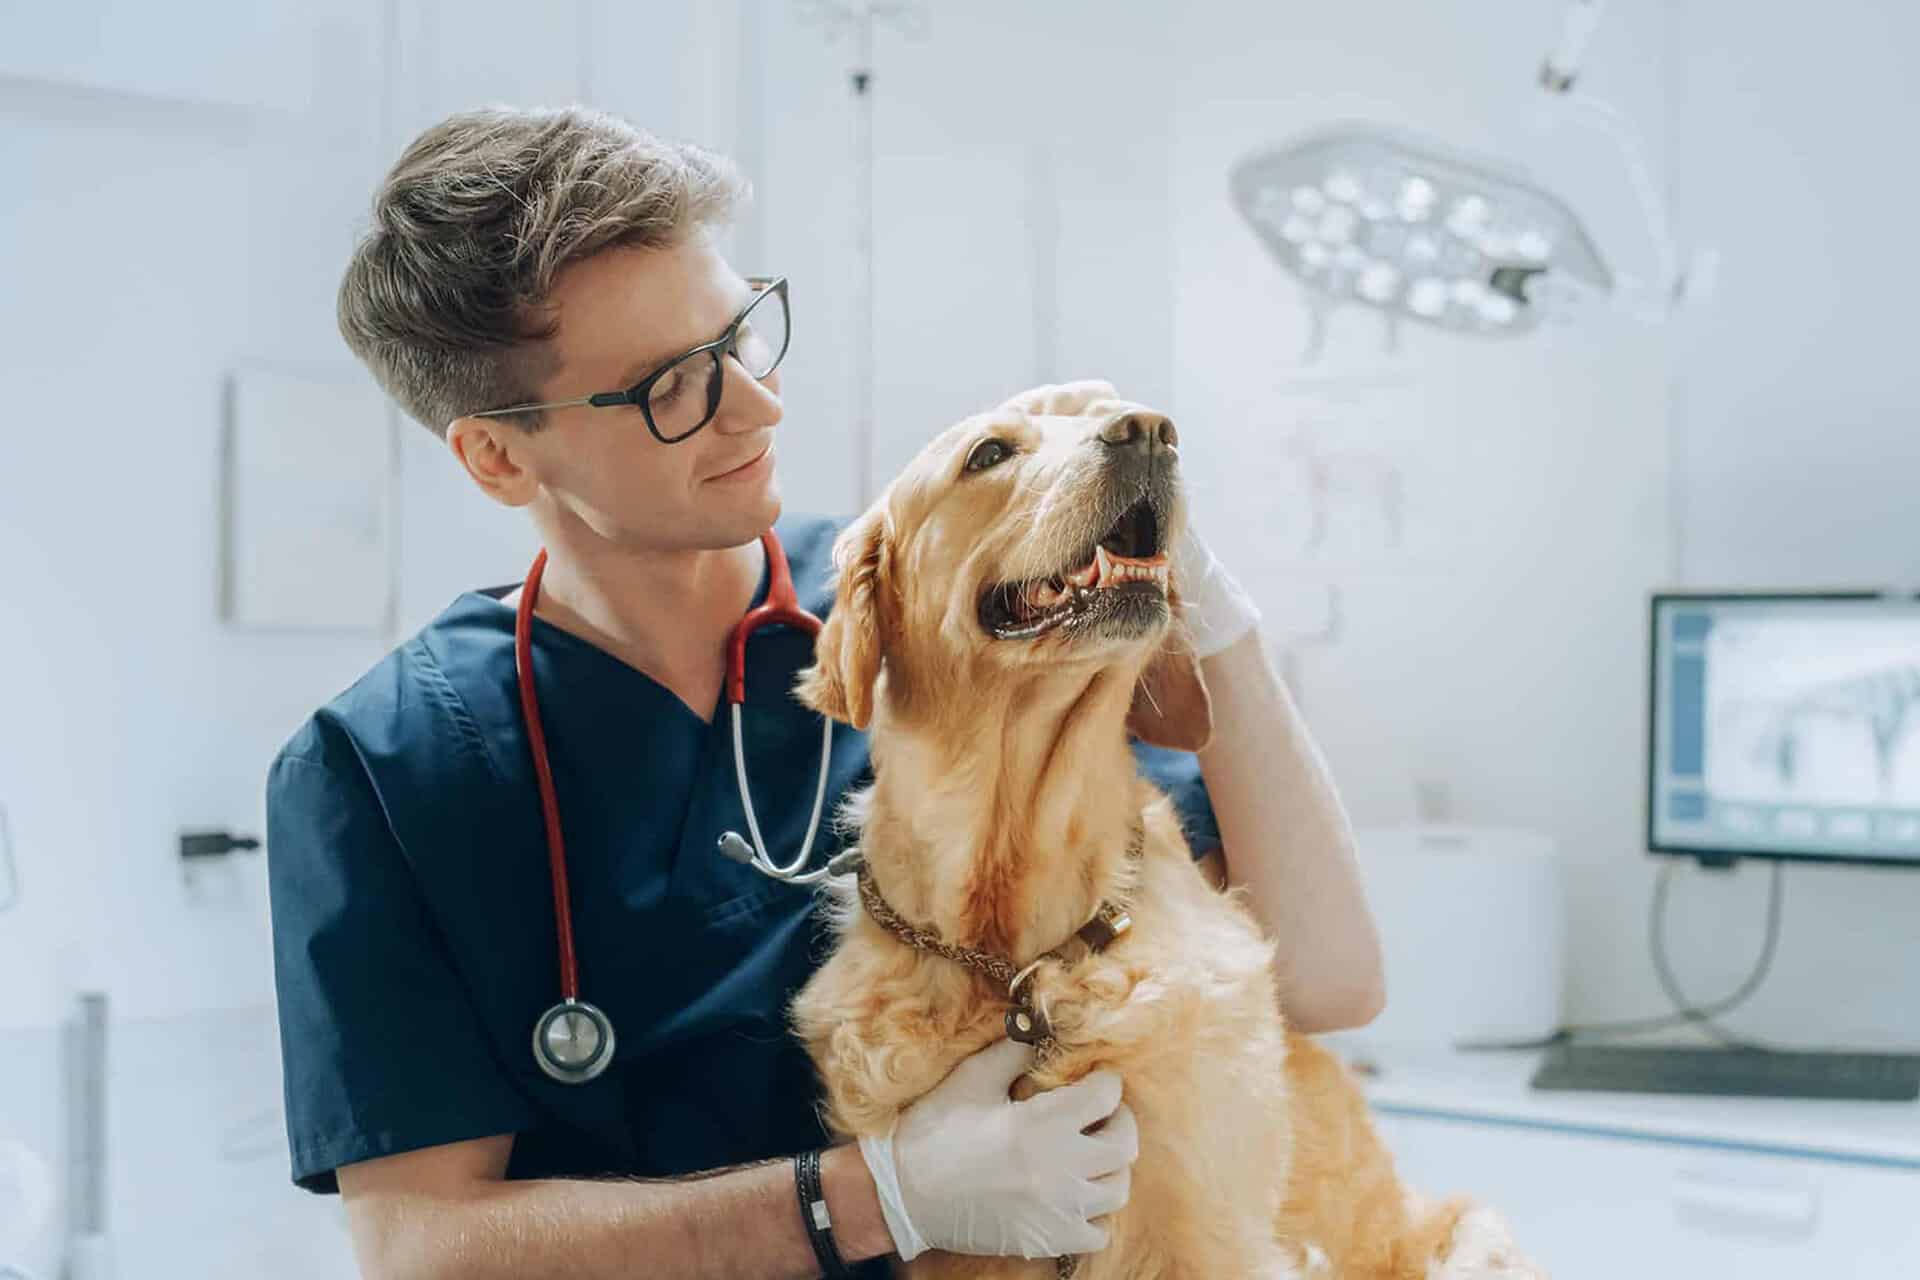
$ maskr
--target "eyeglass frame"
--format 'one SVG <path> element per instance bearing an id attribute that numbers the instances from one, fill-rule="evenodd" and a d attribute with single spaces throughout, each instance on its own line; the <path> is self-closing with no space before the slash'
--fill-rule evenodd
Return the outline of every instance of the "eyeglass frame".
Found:
<path id="1" fill-rule="evenodd" d="M 766 378 L 780 366 L 791 344 L 792 320 L 787 276 L 774 277 L 746 277 L 746 282 L 756 290 L 756 296 L 741 310 L 717 339 L 680 352 L 626 390 L 600 393 L 564 401 L 520 404 L 466 415 L 477 418 L 494 417 L 520 412 L 572 406 L 613 407 L 628 405 L 639 407 L 650 433 L 662 444 L 670 445 L 688 439 L 709 424 L 716 415 L 724 388 L 724 370 L 704 418 L 695 426 L 672 438 L 663 434 L 654 421 L 648 402 L 653 385 L 664 375 L 693 357 L 716 351 L 723 358 L 731 353 L 738 363 L 738 353 L 732 349 L 742 322 L 773 293 L 778 293 L 787 316 L 786 332 L 780 349 L 764 374 L 752 375 L 757 381 Z"/>

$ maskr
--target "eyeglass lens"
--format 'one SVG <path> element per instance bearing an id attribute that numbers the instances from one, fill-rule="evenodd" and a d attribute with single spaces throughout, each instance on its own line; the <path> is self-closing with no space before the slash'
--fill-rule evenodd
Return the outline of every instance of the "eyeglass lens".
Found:
<path id="1" fill-rule="evenodd" d="M 723 384 L 722 353 L 716 349 L 685 357 L 659 376 L 651 385 L 646 410 L 656 432 L 670 443 L 701 428 L 717 411 Z M 789 314 L 784 293 L 770 288 L 763 291 L 738 324 L 731 350 L 747 373 L 757 380 L 770 375 L 786 351 L 789 334 Z"/>

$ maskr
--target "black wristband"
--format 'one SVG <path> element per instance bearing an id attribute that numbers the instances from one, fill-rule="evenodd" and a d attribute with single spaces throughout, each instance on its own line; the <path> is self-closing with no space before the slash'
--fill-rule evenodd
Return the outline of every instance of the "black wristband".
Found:
<path id="1" fill-rule="evenodd" d="M 854 1275 L 839 1254 L 831 1232 L 820 1173 L 820 1151 L 812 1150 L 795 1155 L 796 1186 L 804 1226 L 824 1276 L 836 1280 Z"/>

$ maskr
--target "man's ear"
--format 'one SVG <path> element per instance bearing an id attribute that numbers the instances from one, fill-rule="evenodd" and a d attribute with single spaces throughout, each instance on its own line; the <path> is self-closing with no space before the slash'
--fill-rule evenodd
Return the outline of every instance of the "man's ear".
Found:
<path id="1" fill-rule="evenodd" d="M 1175 626 L 1143 671 L 1134 691 L 1127 723 L 1129 732 L 1139 739 L 1163 747 L 1192 752 L 1200 751 L 1211 741 L 1213 726 L 1210 696 L 1200 671 L 1199 662 L 1182 627 Z"/>
<path id="2" fill-rule="evenodd" d="M 794 692 L 801 701 L 826 716 L 865 730 L 871 719 L 874 689 L 883 661 L 884 608 L 892 592 L 892 556 L 883 507 L 876 505 L 847 527 L 834 542 L 833 556 L 837 577 L 834 602 L 816 642 L 813 665 L 801 671 Z"/>
<path id="3" fill-rule="evenodd" d="M 448 449 L 482 491 L 503 505 L 518 508 L 529 504 L 540 492 L 539 480 L 520 453 L 520 443 L 526 437 L 504 419 L 489 419 L 467 416 L 450 422 L 444 437 Z"/>

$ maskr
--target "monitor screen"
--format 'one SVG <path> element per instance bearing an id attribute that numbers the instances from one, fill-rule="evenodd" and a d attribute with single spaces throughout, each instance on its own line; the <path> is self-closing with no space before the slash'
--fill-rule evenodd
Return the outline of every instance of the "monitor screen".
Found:
<path id="1" fill-rule="evenodd" d="M 1920 599 L 1863 595 L 1770 594 L 1704 595 L 1659 594 L 1653 597 L 1648 809 L 1649 849 L 1717 861 L 1749 856 L 1920 866 Z"/>

